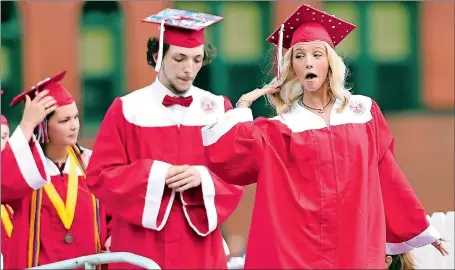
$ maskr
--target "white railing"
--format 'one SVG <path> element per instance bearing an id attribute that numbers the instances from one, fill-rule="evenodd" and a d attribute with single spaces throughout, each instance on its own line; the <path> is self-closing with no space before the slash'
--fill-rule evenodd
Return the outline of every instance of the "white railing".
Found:
<path id="1" fill-rule="evenodd" d="M 417 269 L 455 269 L 455 265 L 454 260 L 455 260 L 454 237 L 454 232 L 455 228 L 454 223 L 454 212 L 452 211 L 447 213 L 437 212 L 432 214 L 431 217 L 429 216 L 432 225 L 436 227 L 443 237 L 449 241 L 444 243 L 444 244 L 448 250 L 449 254 L 448 256 L 442 256 L 433 246 L 429 245 L 419 248 L 415 249 L 410 252 L 412 253 L 417 265 Z"/>
<path id="2" fill-rule="evenodd" d="M 28 269 L 74 269 L 83 267 L 88 270 L 91 269 L 96 269 L 96 266 L 105 264 L 114 263 L 127 263 L 147 269 L 161 269 L 158 264 L 154 261 L 145 257 L 130 253 L 126 252 L 115 252 L 111 253 L 107 253 L 85 256 L 62 261 L 44 265 Z"/>

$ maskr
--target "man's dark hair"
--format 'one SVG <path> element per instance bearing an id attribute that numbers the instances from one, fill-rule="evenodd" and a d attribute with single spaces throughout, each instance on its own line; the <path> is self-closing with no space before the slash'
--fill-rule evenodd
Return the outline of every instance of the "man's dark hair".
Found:
<path id="1" fill-rule="evenodd" d="M 147 43 L 147 62 L 150 66 L 155 67 L 156 63 L 153 57 L 154 53 L 158 53 L 159 47 L 159 40 L 154 37 L 149 39 Z M 204 44 L 204 50 L 203 65 L 207 65 L 208 64 L 216 57 L 216 53 L 217 53 L 216 49 L 213 45 L 209 44 Z M 170 46 L 169 44 L 163 43 L 163 57 L 167 52 Z"/>

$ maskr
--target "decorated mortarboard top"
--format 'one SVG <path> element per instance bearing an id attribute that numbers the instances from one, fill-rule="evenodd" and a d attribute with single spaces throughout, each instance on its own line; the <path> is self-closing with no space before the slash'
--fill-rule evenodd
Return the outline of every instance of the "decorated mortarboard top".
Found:
<path id="1" fill-rule="evenodd" d="M 278 28 L 267 38 L 267 41 L 279 46 L 280 33 L 281 27 L 283 32 L 283 39 L 282 44 L 283 48 L 288 49 L 297 43 L 302 42 L 316 41 L 317 40 L 325 41 L 333 47 L 335 47 L 340 44 L 343 39 L 353 31 L 357 26 L 339 18 L 334 15 L 327 14 L 326 12 L 315 8 L 305 4 L 303 4 Z"/>
<path id="2" fill-rule="evenodd" d="M 191 11 L 181 10 L 168 8 L 161 11 L 157 14 L 152 15 L 144 19 L 143 22 L 159 24 L 164 20 L 164 26 L 167 26 L 184 29 L 195 31 L 201 30 L 224 19 L 223 17 L 218 16 L 210 14 L 200 13 Z"/>
<path id="3" fill-rule="evenodd" d="M 194 48 L 204 44 L 204 29 L 207 27 L 223 20 L 225 18 L 214 15 L 190 11 L 166 8 L 157 14 L 152 15 L 144 19 L 143 22 L 151 23 L 160 25 L 160 32 L 158 57 L 155 70 L 159 71 L 162 59 L 162 51 L 163 43 L 188 48 Z"/>
<path id="4" fill-rule="evenodd" d="M 28 90 L 15 97 L 11 102 L 10 106 L 12 107 L 25 100 L 25 96 L 28 95 L 32 100 L 36 95 L 36 93 L 45 90 L 49 90 L 49 96 L 51 96 L 55 99 L 58 106 L 62 106 L 70 104 L 75 101 L 72 96 L 59 82 L 65 77 L 66 71 L 63 71 L 51 78 L 49 77 L 39 82 Z"/>

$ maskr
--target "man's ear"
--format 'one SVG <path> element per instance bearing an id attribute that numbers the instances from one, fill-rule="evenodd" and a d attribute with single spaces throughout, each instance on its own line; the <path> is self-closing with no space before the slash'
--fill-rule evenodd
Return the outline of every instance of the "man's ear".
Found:
<path id="1" fill-rule="evenodd" d="M 389 268 L 392 263 L 393 260 L 391 256 L 386 256 L 385 260 L 386 268 L 387 269 Z"/>

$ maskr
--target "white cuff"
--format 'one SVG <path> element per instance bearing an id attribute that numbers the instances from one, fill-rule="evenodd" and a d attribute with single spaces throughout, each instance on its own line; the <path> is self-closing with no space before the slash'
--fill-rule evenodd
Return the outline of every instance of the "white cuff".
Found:
<path id="1" fill-rule="evenodd" d="M 149 174 L 144 207 L 142 218 L 143 227 L 159 231 L 163 228 L 166 223 L 170 213 L 173 203 L 175 196 L 175 192 L 173 190 L 170 198 L 161 224 L 157 225 L 157 220 L 161 204 L 165 186 L 165 180 L 168 170 L 171 165 L 165 162 L 159 161 L 154 161 L 151 167 L 150 174 Z"/>
<path id="2" fill-rule="evenodd" d="M 411 251 L 415 248 L 418 248 L 432 243 L 442 237 L 435 227 L 430 224 L 427 229 L 418 235 L 411 239 L 405 242 L 399 243 L 386 243 L 386 254 L 391 255 L 400 254 Z"/>
<path id="3" fill-rule="evenodd" d="M 215 143 L 225 134 L 237 124 L 244 122 L 253 121 L 253 117 L 251 109 L 247 108 L 235 108 L 237 109 L 230 110 L 223 115 L 215 124 L 209 125 L 202 128 L 202 137 L 204 146 L 208 146 Z"/>
<path id="4" fill-rule="evenodd" d="M 405 253 L 410 251 L 414 249 L 415 248 L 411 246 L 405 242 L 401 242 L 403 243 L 386 243 L 386 254 L 389 255 L 395 255 Z"/>
<path id="5" fill-rule="evenodd" d="M 37 190 L 44 186 L 44 185 L 48 183 L 42 176 L 38 168 L 31 149 L 29 144 L 20 126 L 18 126 L 8 141 L 22 175 L 26 182 L 33 190 Z M 45 160 L 44 154 L 38 142 L 33 138 L 34 143 L 40 156 L 43 165 Z"/>
<path id="6" fill-rule="evenodd" d="M 432 243 L 442 237 L 436 228 L 430 224 L 426 230 L 417 236 L 408 241 L 407 242 L 407 243 L 415 248 L 421 247 Z"/>
<path id="7" fill-rule="evenodd" d="M 200 236 L 204 237 L 214 231 L 217 227 L 217 212 L 215 204 L 215 187 L 211 176 L 206 167 L 202 166 L 192 166 L 198 170 L 201 176 L 201 184 L 203 199 L 207 217 L 208 223 L 208 232 L 203 232 L 199 231 L 197 227 L 193 224 L 187 212 L 186 203 L 183 198 L 182 194 L 181 192 L 181 197 L 184 213 L 187 220 L 191 228 Z"/>

